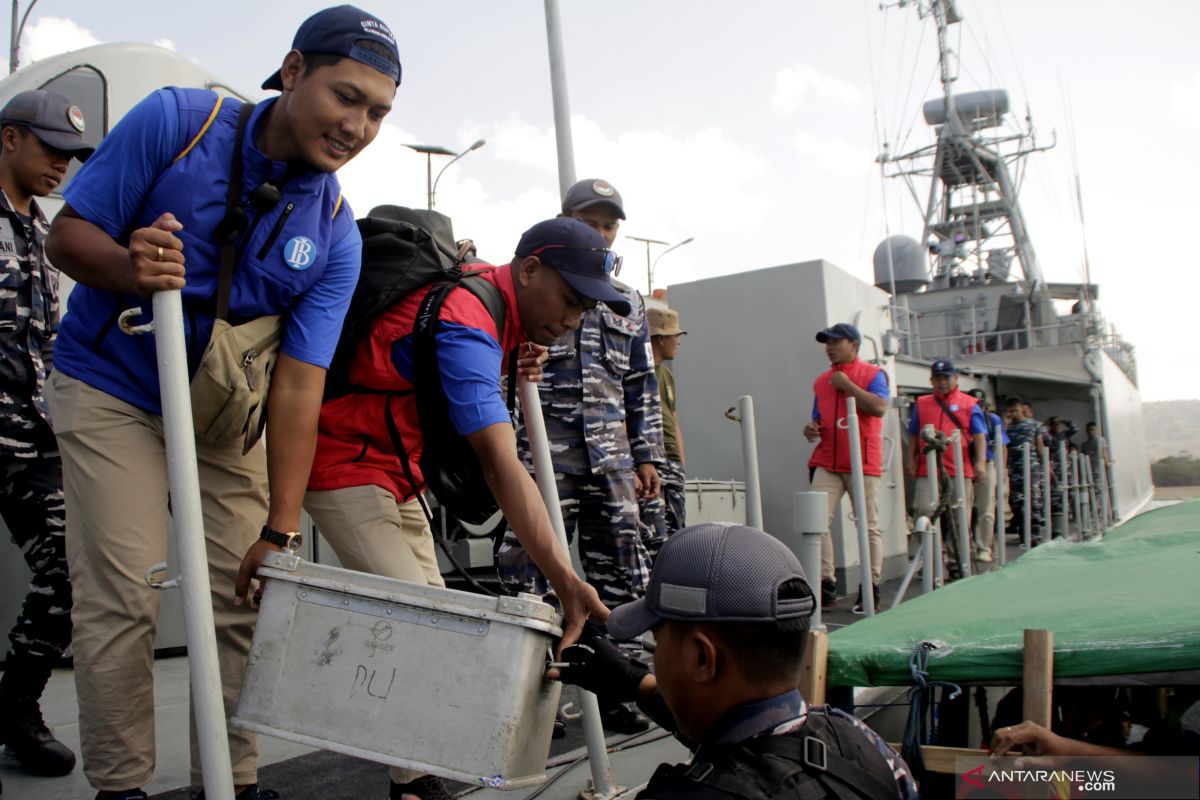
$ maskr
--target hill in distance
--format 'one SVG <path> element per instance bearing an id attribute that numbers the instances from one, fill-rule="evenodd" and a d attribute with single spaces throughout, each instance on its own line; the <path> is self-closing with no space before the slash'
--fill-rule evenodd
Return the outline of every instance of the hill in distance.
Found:
<path id="1" fill-rule="evenodd" d="M 1172 455 L 1200 459 L 1200 400 L 1182 400 L 1178 401 L 1144 402 L 1143 407 L 1148 453 L 1152 462 Z"/>

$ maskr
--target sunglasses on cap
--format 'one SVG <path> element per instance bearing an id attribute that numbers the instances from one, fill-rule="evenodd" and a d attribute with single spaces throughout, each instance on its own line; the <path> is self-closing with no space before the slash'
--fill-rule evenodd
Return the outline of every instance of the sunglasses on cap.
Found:
<path id="1" fill-rule="evenodd" d="M 556 244 L 542 246 L 531 251 L 529 255 L 538 256 L 544 251 L 554 249 L 560 249 L 603 254 L 603 270 L 605 274 L 614 277 L 619 275 L 623 262 L 623 257 L 609 249 L 573 247 Z"/>

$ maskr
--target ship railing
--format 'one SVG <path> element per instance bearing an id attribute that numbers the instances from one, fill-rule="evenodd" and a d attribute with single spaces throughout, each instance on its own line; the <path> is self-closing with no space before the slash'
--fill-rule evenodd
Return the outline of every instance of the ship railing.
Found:
<path id="1" fill-rule="evenodd" d="M 925 337 L 915 336 L 911 339 L 912 349 L 905 354 L 918 358 L 931 357 L 946 357 L 957 358 L 987 352 L 1004 352 L 1033 349 L 1079 340 L 1068 336 L 1058 336 L 1065 326 L 1057 324 L 1037 326 L 1027 324 L 1017 328 L 997 329 L 981 329 L 974 325 L 967 332 Z M 973 313 L 972 322 L 976 321 Z"/>

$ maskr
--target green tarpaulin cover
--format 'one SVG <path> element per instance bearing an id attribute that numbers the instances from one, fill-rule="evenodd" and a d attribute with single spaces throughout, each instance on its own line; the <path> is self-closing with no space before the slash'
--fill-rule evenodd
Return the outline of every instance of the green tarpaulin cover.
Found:
<path id="1" fill-rule="evenodd" d="M 1052 542 L 1038 547 L 999 570 L 965 579 L 830 634 L 827 684 L 849 686 L 899 686 L 912 684 L 908 663 L 913 646 L 924 639 L 945 643 L 929 654 L 928 668 L 931 680 L 1019 683 L 1022 677 L 1023 629 L 1047 629 L 1054 633 L 1054 673 L 1057 678 L 1200 670 L 1200 499 L 1145 513 L 1109 532 L 1102 542 Z"/>

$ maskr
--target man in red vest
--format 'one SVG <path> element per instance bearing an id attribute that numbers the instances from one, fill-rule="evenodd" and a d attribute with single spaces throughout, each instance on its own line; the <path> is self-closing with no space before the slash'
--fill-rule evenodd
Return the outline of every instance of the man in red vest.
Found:
<path id="1" fill-rule="evenodd" d="M 857 356 L 862 337 L 853 324 L 839 323 L 817 333 L 816 340 L 824 345 L 832 367 L 814 381 L 814 401 L 811 422 L 805 426 L 804 436 L 817 445 L 808 463 L 812 490 L 827 493 L 829 519 L 831 523 L 838 510 L 843 494 L 852 493 L 851 458 L 848 433 L 839 423 L 844 423 L 847 414 L 846 401 L 849 396 L 856 400 L 859 423 L 872 581 L 877 605 L 883 554 L 877 504 L 878 485 L 882 470 L 882 419 L 887 410 L 889 394 L 887 374 L 879 367 L 861 361 Z M 836 603 L 836 584 L 832 535 L 827 529 L 822 538 L 822 603 L 828 608 Z M 862 587 L 855 609 L 857 614 L 862 612 Z"/>
<path id="2" fill-rule="evenodd" d="M 927 461 L 922 452 L 923 446 L 921 431 L 928 424 L 949 437 L 957 431 L 961 434 L 960 442 L 965 483 L 965 495 L 963 501 L 968 509 L 972 508 L 974 483 L 986 476 L 987 425 L 982 408 L 974 397 L 959 390 L 956 367 L 950 360 L 938 360 L 932 364 L 930 381 L 934 392 L 918 398 L 909 422 L 908 431 L 910 438 L 909 454 L 904 467 L 908 476 L 916 478 L 913 507 L 914 517 L 929 514 L 931 495 Z M 947 447 L 942 455 L 946 474 L 953 479 L 956 474 L 955 455 L 953 447 Z M 944 543 L 949 546 L 948 538 L 944 536 Z"/>

